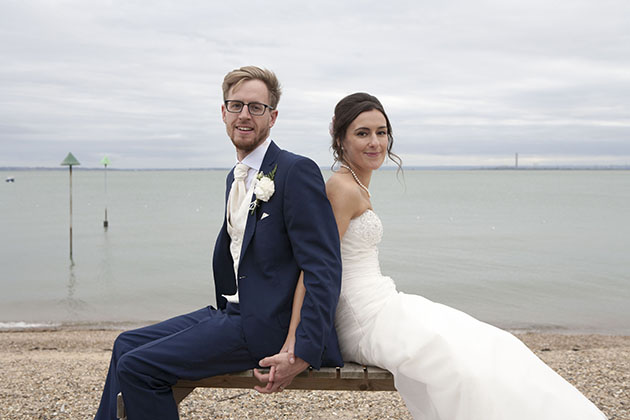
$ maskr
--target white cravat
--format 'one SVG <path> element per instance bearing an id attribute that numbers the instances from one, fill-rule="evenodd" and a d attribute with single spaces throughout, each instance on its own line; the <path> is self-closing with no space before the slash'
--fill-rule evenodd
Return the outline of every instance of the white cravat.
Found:
<path id="1" fill-rule="evenodd" d="M 232 220 L 238 215 L 238 210 L 246 196 L 247 190 L 245 182 L 248 174 L 249 167 L 242 163 L 238 163 L 234 169 L 234 177 L 227 203 L 227 217 Z"/>
<path id="2" fill-rule="evenodd" d="M 246 227 L 250 201 L 246 198 L 251 195 L 251 188 L 248 192 L 246 185 L 246 180 L 250 167 L 242 163 L 238 163 L 234 170 L 234 180 L 231 187 L 227 205 L 227 228 L 230 239 L 230 252 L 233 259 L 235 276 L 238 285 L 238 268 L 240 260 L 240 256 L 245 229 Z M 238 294 L 225 297 L 231 302 L 238 303 Z"/>

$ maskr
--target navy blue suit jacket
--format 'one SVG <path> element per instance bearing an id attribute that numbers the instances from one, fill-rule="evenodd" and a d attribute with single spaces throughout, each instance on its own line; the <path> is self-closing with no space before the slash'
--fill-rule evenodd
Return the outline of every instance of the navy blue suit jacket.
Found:
<path id="1" fill-rule="evenodd" d="M 285 340 L 291 316 L 293 297 L 300 271 L 304 271 L 305 296 L 301 314 L 301 320 L 296 332 L 295 354 L 317 369 L 323 366 L 342 366 L 343 362 L 340 354 L 334 327 L 334 318 L 341 286 L 341 264 L 339 236 L 333 213 L 325 192 L 325 188 L 320 169 L 312 160 L 280 149 L 275 143 L 271 141 L 260 170 L 267 175 L 277 166 L 274 180 L 275 192 L 267 202 L 262 201 L 253 213 L 249 212 L 241 253 L 238 271 L 239 298 L 243 329 L 250 353 L 258 359 L 278 353 Z M 218 307 L 224 309 L 226 302 L 222 295 L 231 295 L 237 291 L 232 257 L 229 249 L 230 241 L 225 220 L 216 242 L 213 260 L 214 281 Z M 233 170 L 227 177 L 226 202 L 233 180 Z M 268 216 L 261 219 L 265 212 Z"/>

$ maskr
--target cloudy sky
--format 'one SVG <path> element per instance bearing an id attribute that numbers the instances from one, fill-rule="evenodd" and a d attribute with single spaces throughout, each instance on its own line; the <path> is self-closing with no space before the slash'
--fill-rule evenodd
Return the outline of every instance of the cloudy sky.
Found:
<path id="1" fill-rule="evenodd" d="M 104 154 L 110 157 L 113 168 L 229 167 L 236 158 L 220 117 L 222 78 L 228 71 L 250 63 L 276 71 L 284 90 L 272 136 L 281 147 L 312 157 L 321 165 L 330 165 L 328 126 L 335 103 L 347 94 L 364 90 L 382 99 L 394 127 L 395 149 L 406 165 L 511 165 L 518 151 L 522 166 L 587 164 L 591 165 L 630 164 L 630 3 L 626 0 L 460 0 L 315 1 L 103 0 L 0 0 L 0 166 L 33 166 L 56 167 L 70 150 L 86 167 L 97 167 Z"/>

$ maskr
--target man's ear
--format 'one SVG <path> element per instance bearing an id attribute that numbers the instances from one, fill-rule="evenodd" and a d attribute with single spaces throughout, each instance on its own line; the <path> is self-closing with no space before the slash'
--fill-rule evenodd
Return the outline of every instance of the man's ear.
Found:
<path id="1" fill-rule="evenodd" d="M 271 128 L 274 126 L 276 119 L 278 115 L 278 110 L 273 110 L 271 111 L 270 112 L 270 117 L 269 128 Z"/>
<path id="2" fill-rule="evenodd" d="M 223 103 L 221 106 L 221 113 L 223 122 L 226 123 L 226 111 L 225 106 Z"/>

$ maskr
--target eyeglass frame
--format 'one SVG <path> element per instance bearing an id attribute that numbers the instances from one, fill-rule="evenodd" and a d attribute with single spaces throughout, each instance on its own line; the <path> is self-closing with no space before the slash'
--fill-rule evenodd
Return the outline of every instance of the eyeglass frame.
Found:
<path id="1" fill-rule="evenodd" d="M 241 113 L 245 106 L 247 106 L 248 112 L 253 116 L 263 116 L 268 108 L 270 112 L 276 109 L 269 105 L 260 102 L 256 102 L 246 103 L 242 101 L 238 100 L 225 100 L 224 103 L 226 111 L 232 113 Z M 264 107 L 262 113 L 258 114 L 252 113 L 249 107 L 250 104 L 262 105 Z M 230 111 L 229 106 L 229 102 L 236 103 L 241 103 L 241 109 L 238 111 Z"/>

